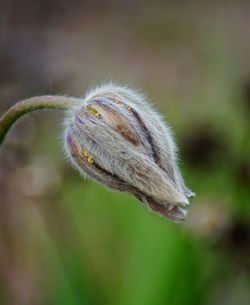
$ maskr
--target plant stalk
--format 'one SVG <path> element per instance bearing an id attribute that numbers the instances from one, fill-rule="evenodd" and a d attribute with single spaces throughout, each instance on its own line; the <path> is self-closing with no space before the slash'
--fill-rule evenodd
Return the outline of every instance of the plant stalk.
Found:
<path id="1" fill-rule="evenodd" d="M 17 103 L 8 110 L 3 115 L 0 119 L 0 147 L 7 133 L 11 127 L 18 119 L 24 115 L 37 110 L 47 109 L 51 109 L 68 110 L 73 107 L 80 105 L 81 101 L 79 98 L 59 96 L 44 95 L 46 96 L 38 96 L 23 100 Z"/>

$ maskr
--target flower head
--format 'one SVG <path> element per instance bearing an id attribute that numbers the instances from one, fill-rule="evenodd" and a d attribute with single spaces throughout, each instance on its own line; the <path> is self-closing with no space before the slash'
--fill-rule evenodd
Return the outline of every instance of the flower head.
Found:
<path id="1" fill-rule="evenodd" d="M 171 131 L 161 117 L 147 101 L 145 97 L 130 89 L 112 84 L 107 84 L 88 93 L 81 105 L 71 108 L 65 121 L 65 147 L 67 155 L 73 164 L 81 173 L 114 190 L 130 193 L 154 211 L 174 221 L 184 221 L 187 215 L 188 199 L 194 195 L 185 186 L 176 162 L 176 148 Z"/>

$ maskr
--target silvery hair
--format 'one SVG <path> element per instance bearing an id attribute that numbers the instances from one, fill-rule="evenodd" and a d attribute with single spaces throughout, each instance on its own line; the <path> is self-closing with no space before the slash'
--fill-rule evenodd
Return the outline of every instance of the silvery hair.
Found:
<path id="1" fill-rule="evenodd" d="M 89 91 L 86 95 L 81 104 L 74 107 L 68 111 L 65 120 L 64 143 L 66 154 L 73 165 L 82 174 L 100 183 L 113 190 L 130 193 L 154 211 L 174 221 L 182 221 L 186 219 L 189 200 L 194 194 L 185 185 L 177 163 L 177 148 L 173 136 L 172 130 L 162 117 L 147 100 L 143 94 L 124 86 L 109 83 Z"/>

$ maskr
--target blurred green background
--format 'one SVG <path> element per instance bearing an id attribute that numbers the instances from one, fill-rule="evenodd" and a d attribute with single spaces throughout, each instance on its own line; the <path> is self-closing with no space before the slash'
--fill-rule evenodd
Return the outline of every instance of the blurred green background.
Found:
<path id="1" fill-rule="evenodd" d="M 176 225 L 150 212 L 127 194 L 113 193 L 91 181 L 83 180 L 66 162 L 62 147 L 62 114 L 46 111 L 29 115 L 16 124 L 8 136 L 0 153 L 0 304 L 7 305 L 187 305 L 235 305 L 250 305 L 250 65 L 250 1 L 105 1 L 49 0 L 33 1 L 3 0 L 0 4 L 0 113 L 22 98 L 49 93 L 82 96 L 89 87 L 112 80 L 141 89 L 152 101 L 172 126 L 180 149 L 180 164 L 186 183 L 197 195 L 192 204 L 187 222 Z"/>

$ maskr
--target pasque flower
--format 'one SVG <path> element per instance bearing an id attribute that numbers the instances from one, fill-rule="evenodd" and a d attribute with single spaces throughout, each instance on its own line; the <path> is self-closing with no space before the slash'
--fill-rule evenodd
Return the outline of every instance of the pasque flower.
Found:
<path id="1" fill-rule="evenodd" d="M 147 101 L 144 96 L 132 90 L 111 83 L 90 91 L 84 99 L 80 98 L 57 96 L 40 96 L 24 100 L 11 107 L 0 119 L 0 146 L 8 131 L 15 121 L 26 113 L 41 109 L 59 109 L 67 111 L 65 120 L 63 137 L 66 154 L 71 163 L 83 174 L 91 178 L 113 190 L 130 193 L 152 210 L 176 222 L 186 220 L 189 200 L 194 194 L 185 186 L 177 164 L 176 149 L 171 130 L 161 117 Z"/>
<path id="2" fill-rule="evenodd" d="M 65 126 L 64 137 L 66 154 L 73 165 L 83 174 L 114 190 L 130 193 L 154 211 L 176 222 L 185 220 L 187 216 L 187 210 L 189 203 L 188 199 L 195 195 L 185 186 L 176 161 L 176 148 L 171 130 L 161 117 L 147 101 L 144 96 L 130 89 L 112 84 L 107 84 L 89 92 L 82 103 L 70 109 L 65 120 Z"/>

